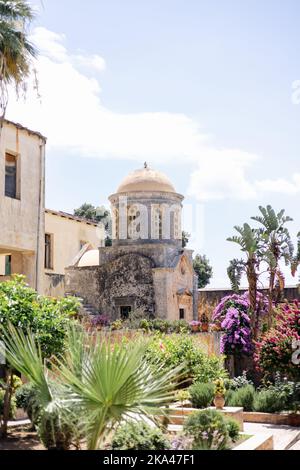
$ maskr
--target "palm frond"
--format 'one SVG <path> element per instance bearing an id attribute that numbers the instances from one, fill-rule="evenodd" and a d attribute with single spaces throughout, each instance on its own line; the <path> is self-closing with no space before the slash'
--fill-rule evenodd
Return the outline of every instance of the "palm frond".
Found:
<path id="1" fill-rule="evenodd" d="M 81 377 L 75 372 L 71 365 L 73 361 L 73 354 L 71 349 L 66 357 L 65 361 L 59 361 L 59 373 L 63 380 L 71 389 L 79 409 L 84 410 L 82 421 L 88 440 L 88 449 L 97 449 L 107 428 L 112 426 L 126 416 L 132 414 L 146 416 L 152 416 L 158 413 L 160 407 L 170 403 L 173 398 L 173 391 L 175 382 L 184 366 L 166 373 L 162 370 L 158 370 L 155 374 L 149 364 L 145 362 L 144 356 L 147 348 L 145 341 L 138 341 L 133 346 L 124 344 L 116 345 L 98 335 L 90 337 L 86 333 L 84 341 L 87 346 L 85 355 L 82 355 Z"/>

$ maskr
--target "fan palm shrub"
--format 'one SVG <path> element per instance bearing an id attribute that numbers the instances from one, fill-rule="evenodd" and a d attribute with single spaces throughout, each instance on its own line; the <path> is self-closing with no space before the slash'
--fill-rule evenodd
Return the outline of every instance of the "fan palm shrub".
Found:
<path id="1" fill-rule="evenodd" d="M 119 422 L 134 417 L 147 417 L 155 421 L 156 415 L 161 415 L 161 407 L 167 405 L 174 400 L 174 388 L 182 369 L 182 365 L 167 372 L 160 364 L 155 368 L 145 360 L 145 353 L 148 345 L 143 338 L 133 344 L 113 344 L 99 333 L 92 335 L 82 331 L 78 326 L 73 326 L 68 330 L 66 351 L 63 358 L 53 360 L 44 363 L 39 345 L 30 331 L 25 334 L 10 325 L 5 334 L 5 341 L 7 358 L 14 368 L 21 372 L 36 387 L 36 400 L 39 408 L 38 433 L 47 447 L 67 448 L 73 440 L 84 439 L 89 450 L 98 449 L 109 434 Z"/>

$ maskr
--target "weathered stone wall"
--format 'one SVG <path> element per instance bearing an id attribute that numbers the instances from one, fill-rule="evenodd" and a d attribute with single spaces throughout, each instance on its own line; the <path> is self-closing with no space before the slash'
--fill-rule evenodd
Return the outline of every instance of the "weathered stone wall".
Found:
<path id="1" fill-rule="evenodd" d="M 108 247 L 99 249 L 100 266 L 82 268 L 78 267 L 66 268 L 66 292 L 81 297 L 96 310 L 103 314 L 109 315 L 113 319 L 120 317 L 120 306 L 130 306 L 132 311 L 137 309 L 142 310 L 148 315 L 171 320 L 178 320 L 180 307 L 185 309 L 185 320 L 190 321 L 194 318 L 194 274 L 190 252 L 174 247 L 160 245 L 156 246 L 148 245 L 147 246 L 119 247 Z"/>
<path id="2" fill-rule="evenodd" d="M 167 245 L 159 244 L 155 245 L 151 244 L 146 245 L 120 246 L 115 246 L 111 247 L 99 248 L 100 265 L 103 265 L 129 253 L 138 255 L 150 258 L 153 262 L 153 266 L 158 267 L 169 267 L 174 266 L 177 264 L 179 257 L 184 251 L 182 248 L 177 248 L 171 245 Z"/>
<path id="3" fill-rule="evenodd" d="M 206 303 L 212 305 L 216 305 L 221 301 L 223 297 L 233 294 L 233 291 L 229 289 L 201 289 L 198 291 L 199 295 L 199 306 Z M 286 299 L 290 301 L 297 299 L 300 299 L 300 292 L 298 287 L 288 287 L 285 288 L 282 296 L 283 300 Z M 242 294 L 246 292 L 246 288 L 239 291 Z M 265 292 L 267 295 L 267 290 L 261 292 Z"/>
<path id="4" fill-rule="evenodd" d="M 81 297 L 85 302 L 91 304 L 96 310 L 100 311 L 100 302 L 99 279 L 99 275 L 100 267 L 96 266 L 90 267 L 84 267 L 80 268 L 76 267 L 70 267 L 66 269 L 65 274 L 65 288 L 66 294 L 77 296 Z"/>
<path id="5" fill-rule="evenodd" d="M 65 276 L 60 274 L 55 274 L 45 273 L 44 284 L 44 295 L 51 297 L 63 297 L 65 294 Z"/>
<path id="6" fill-rule="evenodd" d="M 112 319 L 120 318 L 120 305 L 126 306 L 129 305 L 134 309 L 142 309 L 147 314 L 155 314 L 155 303 L 152 271 L 153 261 L 146 257 L 132 253 L 120 257 L 113 261 L 104 265 L 100 266 L 80 268 L 67 268 L 65 281 L 67 293 L 79 296 L 83 298 L 85 302 L 91 304 L 99 313 L 108 315 Z"/>
<path id="7" fill-rule="evenodd" d="M 131 305 L 132 310 L 139 309 L 143 310 L 145 314 L 155 315 L 155 304 L 153 282 L 152 269 L 153 263 L 151 259 L 134 253 L 131 253 L 120 257 L 112 262 L 105 265 L 99 271 L 99 281 L 100 301 L 102 313 L 107 314 L 113 318 L 119 318 L 119 305 Z"/>

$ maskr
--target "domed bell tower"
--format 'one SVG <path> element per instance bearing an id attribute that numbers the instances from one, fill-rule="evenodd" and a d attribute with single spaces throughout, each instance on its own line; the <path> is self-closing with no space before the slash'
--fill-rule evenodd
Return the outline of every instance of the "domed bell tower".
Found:
<path id="1" fill-rule="evenodd" d="M 163 174 L 148 167 L 146 162 L 143 168 L 130 173 L 122 182 L 117 190 L 117 192 L 109 197 L 111 205 L 112 221 L 112 230 L 113 246 L 151 244 L 167 244 L 179 247 L 182 247 L 182 224 L 181 226 L 183 196 L 177 193 L 174 187 L 168 178 Z"/>

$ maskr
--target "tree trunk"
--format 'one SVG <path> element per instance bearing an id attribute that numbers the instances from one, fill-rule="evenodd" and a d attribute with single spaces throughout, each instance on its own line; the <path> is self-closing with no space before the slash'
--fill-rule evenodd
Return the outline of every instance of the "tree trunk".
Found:
<path id="1" fill-rule="evenodd" d="M 249 260 L 247 266 L 247 274 L 249 289 L 249 298 L 251 314 L 251 329 L 254 341 L 255 339 L 256 341 L 258 334 L 257 310 L 257 275 L 255 267 L 255 260 Z"/>
<path id="2" fill-rule="evenodd" d="M 272 327 L 273 319 L 273 296 L 275 281 L 276 273 L 273 269 L 270 274 L 269 288 L 268 297 L 268 327 L 269 329 Z"/>
<path id="3" fill-rule="evenodd" d="M 10 413 L 11 402 L 13 386 L 13 374 L 12 372 L 9 368 L 6 372 L 6 378 L 5 382 L 6 386 L 4 399 L 3 408 L 3 418 L 0 431 L 0 437 L 3 438 L 7 437 L 7 433 L 9 417 Z"/>

